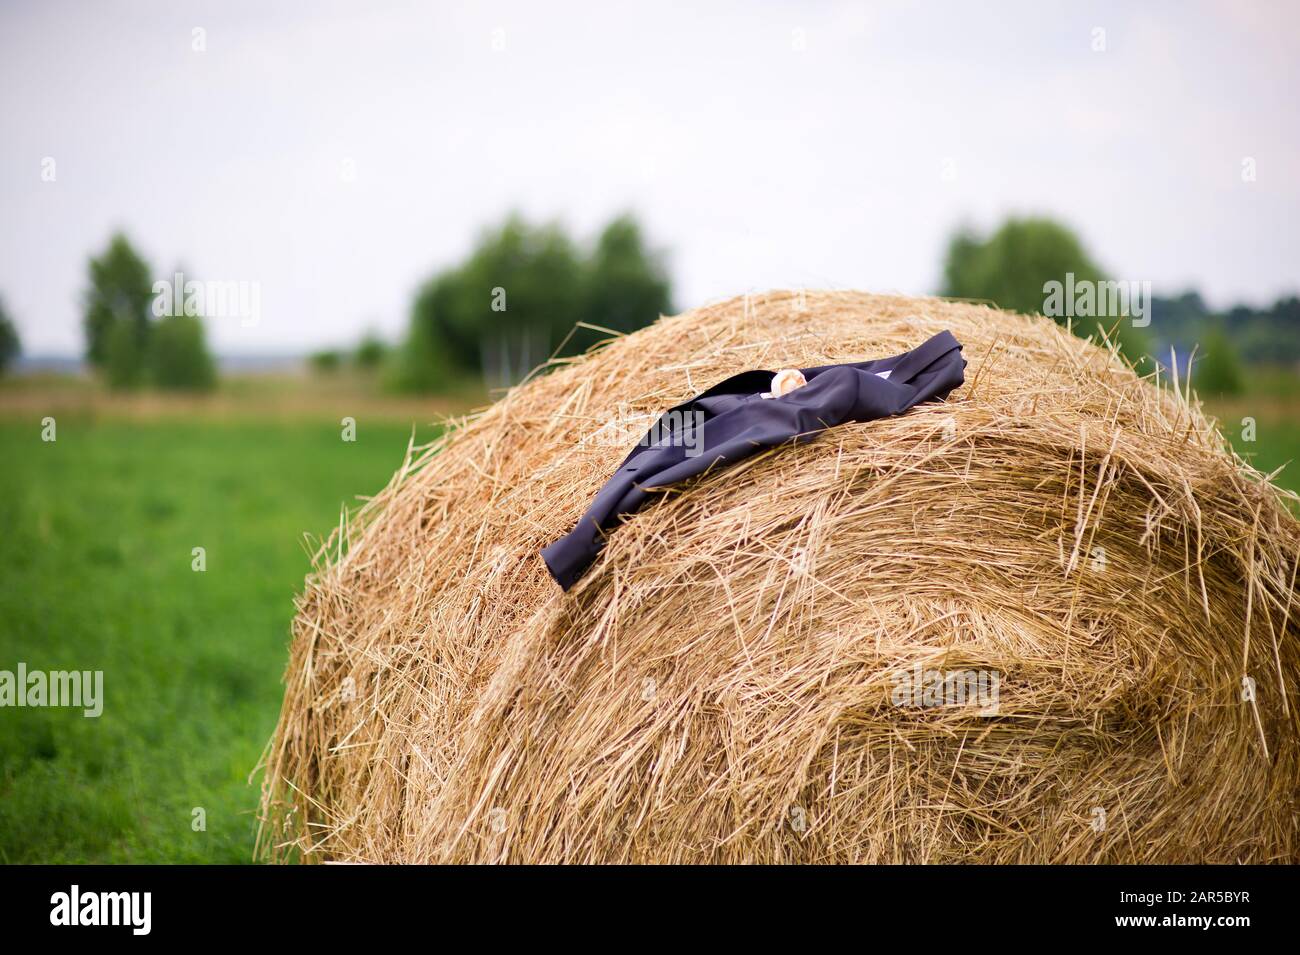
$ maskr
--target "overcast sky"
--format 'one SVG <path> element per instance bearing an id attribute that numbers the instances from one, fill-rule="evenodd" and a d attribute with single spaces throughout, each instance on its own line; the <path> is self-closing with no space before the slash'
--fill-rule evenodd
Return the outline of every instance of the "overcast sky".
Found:
<path id="1" fill-rule="evenodd" d="M 417 284 L 467 251 L 479 229 L 516 207 L 534 218 L 559 217 L 585 239 L 618 210 L 634 209 L 669 257 L 678 308 L 767 287 L 851 287 L 922 294 L 937 291 L 945 239 L 962 221 L 986 228 L 1008 213 L 1048 213 L 1072 224 L 1115 277 L 1155 282 L 1157 293 L 1195 285 L 1215 304 L 1267 301 L 1300 287 L 1300 4 L 1235 1 L 1193 3 L 644 3 L 329 3 L 7 0 L 0 9 L 0 290 L 31 354 L 80 354 L 80 302 L 88 256 L 123 228 L 161 276 L 182 265 L 192 277 L 261 283 L 261 323 L 209 319 L 214 346 L 223 353 L 276 352 L 351 341 L 369 326 L 397 336 Z M 1242 181 L 1248 156 L 1257 179 Z"/>

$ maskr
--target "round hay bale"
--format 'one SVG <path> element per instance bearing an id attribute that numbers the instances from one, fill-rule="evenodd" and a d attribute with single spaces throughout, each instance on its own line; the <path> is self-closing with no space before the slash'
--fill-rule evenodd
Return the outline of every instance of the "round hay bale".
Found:
<path id="1" fill-rule="evenodd" d="M 964 303 L 861 294 L 773 292 L 724 302 L 661 321 L 526 383 L 409 458 L 386 488 L 326 541 L 297 609 L 282 717 L 267 754 L 261 846 L 274 858 L 383 862 L 1297 862 L 1300 650 L 1295 593 L 1300 531 L 1286 496 L 1232 454 L 1206 417 L 1176 389 L 1141 379 L 1112 354 L 1046 321 Z M 779 448 L 661 495 L 618 528 L 588 574 L 566 595 L 549 576 L 537 551 L 569 530 L 654 415 L 734 373 L 751 368 L 802 367 L 898 354 L 946 328 L 965 345 L 967 381 L 944 402 L 918 406 L 900 417 L 838 427 L 804 445 Z"/>

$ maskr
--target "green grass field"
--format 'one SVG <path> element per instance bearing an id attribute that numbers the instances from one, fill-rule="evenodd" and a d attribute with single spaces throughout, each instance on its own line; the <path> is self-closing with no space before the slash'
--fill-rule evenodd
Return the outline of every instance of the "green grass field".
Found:
<path id="1" fill-rule="evenodd" d="M 410 433 L 408 425 L 359 421 L 355 443 L 346 443 L 336 423 L 171 418 L 141 422 L 58 416 L 57 442 L 42 443 L 39 417 L 0 419 L 0 622 L 0 669 L 103 670 L 105 700 L 102 717 L 86 719 L 79 710 L 25 708 L 0 711 L 0 862 L 248 862 L 252 855 L 257 787 L 248 781 L 277 718 L 294 597 L 310 567 L 303 532 L 324 533 L 337 522 L 341 505 L 381 489 L 400 462 Z M 192 571 L 192 548 L 206 548 L 206 572 Z M 193 829 L 194 809 L 206 812 L 206 832 Z"/>
<path id="2" fill-rule="evenodd" d="M 71 400 L 58 417 L 57 442 L 41 442 L 40 409 L 48 395 L 10 384 L 0 419 L 0 669 L 103 670 L 105 709 L 97 720 L 63 708 L 0 710 L 0 862 L 246 862 L 252 859 L 258 787 L 248 780 L 277 719 L 294 596 L 310 566 L 303 533 L 323 534 L 336 524 L 340 507 L 381 489 L 404 455 L 412 418 L 430 420 L 407 405 L 358 414 L 357 442 L 343 442 L 334 410 L 265 415 L 234 405 L 159 413 L 157 397 L 127 408 Z M 1238 446 L 1266 471 L 1300 456 L 1300 403 L 1270 387 L 1211 408 L 1235 440 L 1245 415 L 1257 418 L 1257 442 Z M 206 572 L 191 570 L 193 547 L 206 548 Z M 1279 479 L 1287 487 L 1300 489 L 1300 464 Z M 206 812 L 206 831 L 193 831 L 196 808 Z M 416 440 L 434 436 L 426 426 Z"/>

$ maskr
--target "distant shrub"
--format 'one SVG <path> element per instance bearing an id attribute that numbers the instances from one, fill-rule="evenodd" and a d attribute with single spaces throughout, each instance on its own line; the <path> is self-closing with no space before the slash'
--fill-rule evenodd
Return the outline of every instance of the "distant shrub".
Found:
<path id="1" fill-rule="evenodd" d="M 357 367 L 367 370 L 373 370 L 379 367 L 387 357 L 389 349 L 386 343 L 375 335 L 365 335 L 353 353 L 353 360 Z"/>
<path id="2" fill-rule="evenodd" d="M 330 374 L 337 372 L 341 367 L 343 360 L 342 351 L 332 349 L 318 351 L 311 354 L 308 359 L 310 367 L 316 372 Z"/>

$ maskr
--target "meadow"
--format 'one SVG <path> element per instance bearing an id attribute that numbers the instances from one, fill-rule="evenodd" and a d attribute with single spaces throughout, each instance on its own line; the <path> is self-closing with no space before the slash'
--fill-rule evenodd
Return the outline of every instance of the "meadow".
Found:
<path id="1" fill-rule="evenodd" d="M 5 709 L 0 717 L 0 862 L 252 862 L 259 782 L 253 773 L 278 715 L 294 598 L 311 566 L 306 535 L 327 534 L 343 508 L 382 488 L 401 461 L 409 439 L 431 440 L 442 405 L 333 390 L 314 394 L 299 382 L 235 380 L 210 399 L 109 398 L 84 381 L 8 381 L 0 393 L 0 668 L 103 670 L 103 715 L 86 719 L 79 709 Z M 1241 441 L 1241 418 L 1254 417 L 1257 440 L 1238 444 L 1262 470 L 1270 470 L 1300 456 L 1300 408 L 1294 375 L 1254 377 L 1251 395 L 1210 406 L 1231 438 Z M 56 418 L 57 441 L 42 441 L 41 418 Z M 342 440 L 341 416 L 356 418 L 356 441 Z M 1300 490 L 1300 466 L 1278 479 L 1284 486 Z M 195 547 L 204 547 L 206 569 L 194 570 Z"/>
<path id="2" fill-rule="evenodd" d="M 356 441 L 343 441 L 340 420 L 235 413 L 170 415 L 132 414 L 111 406 L 105 413 L 75 408 L 56 414 L 56 441 L 42 441 L 41 415 L 0 411 L 0 669 L 103 670 L 103 715 L 86 719 L 80 709 L 6 709 L 0 715 L 0 862 L 249 862 L 252 857 L 257 787 L 249 780 L 277 718 L 293 601 L 311 565 L 306 534 L 327 534 L 343 507 L 382 488 L 401 461 L 414 425 L 397 417 L 356 415 Z M 204 547 L 205 570 L 194 570 L 195 547 Z M 426 442 L 436 431 L 424 424 L 415 439 Z"/>

